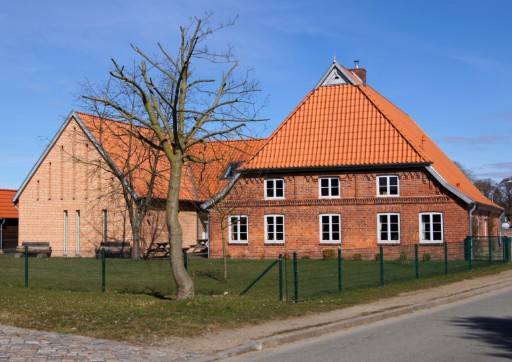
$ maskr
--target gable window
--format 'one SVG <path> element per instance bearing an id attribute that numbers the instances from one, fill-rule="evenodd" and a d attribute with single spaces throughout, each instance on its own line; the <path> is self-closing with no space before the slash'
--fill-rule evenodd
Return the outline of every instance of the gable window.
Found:
<path id="1" fill-rule="evenodd" d="M 378 243 L 400 243 L 400 213 L 386 213 L 384 214 L 378 214 Z"/>
<path id="2" fill-rule="evenodd" d="M 420 243 L 443 243 L 443 217 L 442 213 L 420 213 Z"/>
<path id="3" fill-rule="evenodd" d="M 319 179 L 319 185 L 320 191 L 319 193 L 321 198 L 336 198 L 340 197 L 340 181 L 339 177 L 323 177 Z"/>
<path id="4" fill-rule="evenodd" d="M 383 176 L 377 176 L 377 195 L 385 197 L 394 196 L 399 196 L 399 179 L 397 175 L 387 175 Z"/>
<path id="5" fill-rule="evenodd" d="M 320 230 L 320 243 L 341 243 L 341 227 L 340 222 L 341 218 L 339 214 L 319 214 Z"/>
<path id="6" fill-rule="evenodd" d="M 282 179 L 266 179 L 265 182 L 265 198 L 267 199 L 284 198 L 284 180 Z"/>
<path id="7" fill-rule="evenodd" d="M 226 179 L 231 179 L 233 178 L 235 174 L 237 169 L 239 168 L 242 163 L 240 162 L 232 162 L 230 163 L 229 163 L 221 178 Z"/>
<path id="8" fill-rule="evenodd" d="M 284 215 L 265 215 L 265 243 L 285 243 L 284 224 Z"/>
<path id="9" fill-rule="evenodd" d="M 235 216 L 229 216 L 229 243 L 248 243 L 248 217 L 244 215 L 239 215 Z"/>

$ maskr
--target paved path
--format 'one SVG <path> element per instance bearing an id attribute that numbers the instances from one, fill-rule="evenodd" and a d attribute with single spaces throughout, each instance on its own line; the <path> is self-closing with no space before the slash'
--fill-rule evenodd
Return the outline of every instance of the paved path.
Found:
<path id="1" fill-rule="evenodd" d="M 140 347 L 118 342 L 66 334 L 50 333 L 0 325 L 0 361 L 95 361 L 99 362 L 122 361 L 188 361 L 198 358 L 199 354 L 179 352 L 169 348 L 155 347 Z"/>

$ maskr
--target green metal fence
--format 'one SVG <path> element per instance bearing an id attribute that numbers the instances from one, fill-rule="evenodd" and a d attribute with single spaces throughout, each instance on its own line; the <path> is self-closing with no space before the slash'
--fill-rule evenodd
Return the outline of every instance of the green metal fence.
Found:
<path id="1" fill-rule="evenodd" d="M 195 283 L 196 294 L 211 295 L 233 294 L 269 300 L 283 300 L 296 302 L 332 293 L 363 287 L 384 285 L 403 280 L 453 273 L 511 261 L 511 238 L 468 238 L 464 242 L 432 245 L 422 244 L 381 246 L 377 249 L 338 249 L 326 250 L 322 260 L 313 259 L 297 253 L 274 260 L 229 259 L 227 263 L 228 278 L 224 281 L 223 259 L 185 258 L 188 270 Z M 0 286 L 39 288 L 59 290 L 145 294 L 157 296 L 170 296 L 176 293 L 168 258 L 158 259 L 136 260 L 112 258 L 102 252 L 99 258 L 61 257 L 40 258 L 17 254 L 13 251 L 5 250 L 5 254 L 0 255 Z M 53 255 L 60 255 L 55 250 Z"/>

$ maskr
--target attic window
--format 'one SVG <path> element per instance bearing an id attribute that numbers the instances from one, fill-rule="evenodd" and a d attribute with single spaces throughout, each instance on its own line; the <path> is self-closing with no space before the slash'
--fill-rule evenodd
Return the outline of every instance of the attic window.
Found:
<path id="1" fill-rule="evenodd" d="M 226 169 L 221 178 L 226 179 L 232 179 L 234 176 L 239 166 L 243 163 L 241 162 L 233 162 L 229 163 Z"/>

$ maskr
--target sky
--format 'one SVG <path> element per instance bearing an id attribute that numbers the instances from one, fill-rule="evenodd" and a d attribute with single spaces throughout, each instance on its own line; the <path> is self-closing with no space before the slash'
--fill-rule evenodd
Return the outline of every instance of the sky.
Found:
<path id="1" fill-rule="evenodd" d="M 18 189 L 71 110 L 80 110 L 81 87 L 86 80 L 95 83 L 105 82 L 112 67 L 111 59 L 128 66 L 136 57 L 130 47 L 132 43 L 151 53 L 159 42 L 172 50 L 178 45 L 179 26 L 188 24 L 190 18 L 213 10 L 212 25 L 239 16 L 235 25 L 215 34 L 211 41 L 215 48 L 232 46 L 241 66 L 252 69 L 252 76 L 260 82 L 260 99 L 267 104 L 259 116 L 268 119 L 265 136 L 275 129 L 315 85 L 335 58 L 349 69 L 357 58 L 367 71 L 367 83 L 411 116 L 450 157 L 472 171 L 479 178 L 492 178 L 497 181 L 512 175 L 512 23 L 512 1 L 506 0 L 353 1 L 201 0 L 85 0 L 0 0 L 0 188 Z"/>

